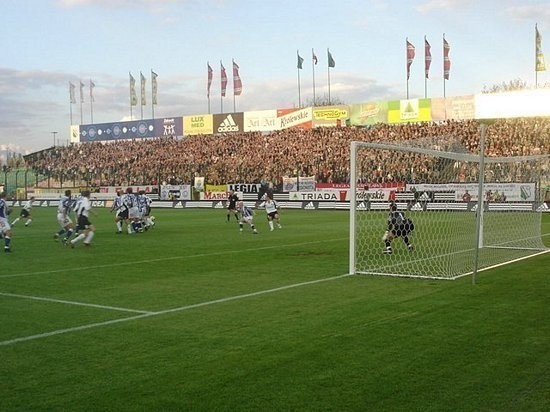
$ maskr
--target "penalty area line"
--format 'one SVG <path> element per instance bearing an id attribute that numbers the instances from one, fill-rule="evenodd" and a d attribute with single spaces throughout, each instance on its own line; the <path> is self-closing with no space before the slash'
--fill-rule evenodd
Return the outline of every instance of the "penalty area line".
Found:
<path id="1" fill-rule="evenodd" d="M 150 311 L 138 310 L 111 306 L 96 304 L 80 302 L 72 301 L 50 298 L 35 296 L 28 295 L 16 294 L 4 292 L 0 292 L 0 296 L 12 297 L 16 298 L 49 302 L 56 303 L 78 306 L 90 307 L 109 310 L 118 311 L 137 313 L 145 314 L 154 313 Z"/>
<path id="2" fill-rule="evenodd" d="M 150 317 L 174 313 L 233 301 L 277 292 L 300 287 L 307 286 L 329 281 L 338 280 L 347 277 L 354 276 L 350 273 L 346 274 L 292 284 L 264 290 L 238 295 L 218 299 L 154 312 L 146 312 L 135 316 L 127 317 L 100 322 L 52 331 L 39 334 L 32 335 L 1 341 L 0 346 L 7 346 L 23 342 L 35 340 L 63 334 L 81 331 L 115 324 L 137 320 Z"/>

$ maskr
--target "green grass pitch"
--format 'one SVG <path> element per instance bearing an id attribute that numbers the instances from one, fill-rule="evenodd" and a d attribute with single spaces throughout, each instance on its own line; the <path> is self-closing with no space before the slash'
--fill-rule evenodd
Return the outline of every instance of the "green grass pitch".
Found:
<path id="1" fill-rule="evenodd" d="M 469 276 L 453 281 L 441 281 L 368 276 L 348 276 L 348 212 L 282 210 L 282 229 L 269 232 L 264 211 L 258 211 L 256 222 L 260 235 L 239 231 L 234 219 L 227 224 L 224 210 L 153 210 L 158 225 L 146 234 L 116 235 L 112 214 L 101 208 L 91 219 L 98 229 L 92 247 L 65 248 L 51 238 L 57 227 L 54 208 L 33 208 L 34 222 L 27 228 L 20 221 L 13 229 L 13 252 L 0 254 L 0 411 L 60 410 L 83 411 L 296 411 L 300 410 L 385 411 L 545 411 L 550 409 L 550 253 L 478 274 L 475 286 Z M 546 244 L 550 242 L 550 213 L 543 217 Z"/>

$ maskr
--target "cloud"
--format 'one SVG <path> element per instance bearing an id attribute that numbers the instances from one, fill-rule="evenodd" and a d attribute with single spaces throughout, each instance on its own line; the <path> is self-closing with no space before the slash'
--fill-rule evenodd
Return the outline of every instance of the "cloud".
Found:
<path id="1" fill-rule="evenodd" d="M 423 13 L 429 13 L 433 11 L 442 10 L 447 10 L 462 9 L 467 7 L 471 5 L 473 0 L 429 0 L 415 7 L 418 12 Z"/>
<path id="2" fill-rule="evenodd" d="M 160 10 L 171 4 L 179 4 L 188 3 L 190 0 L 57 0 L 57 4 L 59 7 L 68 8 L 95 6 L 95 7 L 112 9 L 117 8 L 126 8 L 130 9 L 141 8 L 146 8 Z"/>
<path id="3" fill-rule="evenodd" d="M 546 4 L 535 4 L 514 6 L 510 6 L 505 8 L 505 12 L 515 20 L 525 21 L 538 22 L 545 26 L 550 26 L 550 6 L 547 2 Z"/>

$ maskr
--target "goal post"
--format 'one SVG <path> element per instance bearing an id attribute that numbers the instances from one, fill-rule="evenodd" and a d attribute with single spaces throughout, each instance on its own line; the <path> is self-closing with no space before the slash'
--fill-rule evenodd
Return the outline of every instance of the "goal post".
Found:
<path id="1" fill-rule="evenodd" d="M 454 279 L 466 275 L 475 274 L 479 271 L 549 251 L 542 236 L 542 213 L 548 210 L 543 191 L 550 181 L 550 155 L 539 155 L 515 157 L 491 157 L 472 154 L 462 144 L 460 139 L 449 136 L 439 136 L 398 142 L 372 143 L 353 141 L 350 148 L 350 201 L 349 270 L 351 274 L 364 274 L 441 279 Z M 414 230 L 405 230 L 405 226 L 390 225 L 392 216 L 413 221 Z M 484 127 L 480 141 L 484 141 Z M 395 212 L 390 215 L 390 204 Z M 479 151 L 483 154 L 483 143 Z"/>

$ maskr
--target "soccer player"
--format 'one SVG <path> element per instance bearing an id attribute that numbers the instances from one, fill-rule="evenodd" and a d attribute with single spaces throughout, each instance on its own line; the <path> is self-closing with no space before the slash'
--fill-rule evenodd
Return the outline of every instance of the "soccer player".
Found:
<path id="1" fill-rule="evenodd" d="M 6 193 L 2 192 L 0 195 L 0 233 L 4 239 L 4 252 L 11 252 L 11 235 L 12 237 L 11 227 L 9 223 L 8 217 L 11 212 L 6 202 Z"/>
<path id="2" fill-rule="evenodd" d="M 252 209 L 244 205 L 242 201 L 237 202 L 237 210 L 240 214 L 239 227 L 239 231 L 242 232 L 243 230 L 243 226 L 246 222 L 250 226 L 254 234 L 258 234 L 253 221 L 254 213 Z"/>
<path id="3" fill-rule="evenodd" d="M 280 223 L 280 218 L 278 210 L 279 206 L 277 202 L 273 199 L 274 198 L 267 193 L 266 199 L 258 206 L 261 208 L 265 208 L 267 214 L 267 218 L 270 229 L 270 231 L 274 231 L 274 220 L 275 220 L 279 229 L 283 228 Z"/>
<path id="4" fill-rule="evenodd" d="M 64 195 L 61 199 L 58 206 L 57 211 L 57 221 L 61 228 L 59 231 L 54 234 L 54 239 L 58 240 L 61 235 L 66 234 L 64 237 L 63 242 L 66 242 L 70 238 L 73 233 L 73 223 L 70 217 L 70 212 L 73 204 L 71 190 L 66 190 Z"/>
<path id="5" fill-rule="evenodd" d="M 111 212 L 115 211 L 115 223 L 117 229 L 115 233 L 118 234 L 122 233 L 122 224 L 127 220 L 128 216 L 127 210 L 123 203 L 123 193 L 121 189 L 117 189 L 115 198 L 114 199 L 110 211 Z"/>
<path id="6" fill-rule="evenodd" d="M 382 238 L 385 244 L 385 250 L 382 252 L 386 254 L 391 254 L 393 253 L 391 244 L 393 239 L 401 237 L 406 245 L 409 251 L 413 251 L 413 246 L 410 242 L 409 236 L 410 236 L 414 229 L 414 225 L 411 219 L 407 218 L 403 212 L 397 210 L 397 206 L 394 202 L 390 202 L 390 211 L 387 220 L 387 229 Z"/>
<path id="7" fill-rule="evenodd" d="M 138 210 L 137 203 L 137 199 L 134 193 L 132 187 L 128 187 L 125 194 L 123 196 L 122 201 L 124 206 L 127 210 L 127 217 L 129 221 L 127 228 L 128 234 L 131 234 L 139 231 L 140 227 Z"/>
<path id="8" fill-rule="evenodd" d="M 76 243 L 83 239 L 84 239 L 83 245 L 90 246 L 92 238 L 94 237 L 95 232 L 95 228 L 89 219 L 89 215 L 91 212 L 90 192 L 89 190 L 83 190 L 80 198 L 79 198 L 75 207 L 75 211 L 77 216 L 77 230 L 79 230 L 79 235 L 67 243 L 74 249 Z"/>
<path id="9" fill-rule="evenodd" d="M 237 221 L 239 221 L 239 217 L 237 208 L 237 204 L 239 201 L 238 195 L 236 194 L 235 194 L 234 190 L 230 190 L 229 195 L 227 201 L 228 201 L 227 214 L 227 222 L 231 221 L 230 220 L 230 215 L 234 215 Z"/>
<path id="10" fill-rule="evenodd" d="M 146 231 L 154 225 L 154 221 L 150 219 L 150 215 L 152 199 L 146 194 L 145 190 L 140 190 L 137 197 L 137 201 L 139 213 L 142 226 Z"/>
<path id="11" fill-rule="evenodd" d="M 16 224 L 20 219 L 26 219 L 25 226 L 27 226 L 32 222 L 31 209 L 33 205 L 35 199 L 32 195 L 29 200 L 25 203 L 20 213 L 20 216 L 15 219 L 11 224 L 12 226 Z"/>

